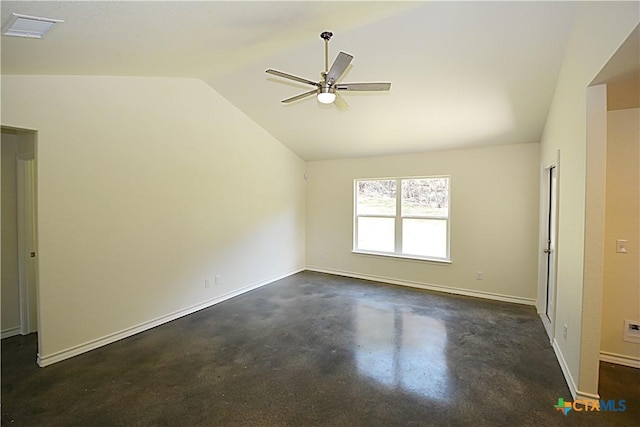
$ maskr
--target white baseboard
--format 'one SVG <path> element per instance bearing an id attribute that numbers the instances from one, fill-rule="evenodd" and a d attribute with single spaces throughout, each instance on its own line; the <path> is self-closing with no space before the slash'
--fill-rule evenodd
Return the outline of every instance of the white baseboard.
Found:
<path id="1" fill-rule="evenodd" d="M 587 401 L 594 403 L 600 401 L 600 396 L 596 394 L 587 393 L 579 390 L 578 389 L 564 357 L 560 348 L 556 340 L 554 338 L 552 345 L 566 382 L 569 388 L 574 401 L 577 400 L 581 401 L 583 403 Z"/>
<path id="2" fill-rule="evenodd" d="M 601 351 L 599 359 L 602 361 L 634 368 L 640 368 L 640 358 L 636 357 L 607 352 Z"/>
<path id="3" fill-rule="evenodd" d="M 552 347 L 556 355 L 556 357 L 559 363 L 566 382 L 569 388 L 571 393 L 574 400 L 577 399 L 578 394 L 576 385 L 570 371 L 565 359 L 559 346 L 556 340 L 554 338 L 552 342 Z"/>
<path id="4" fill-rule="evenodd" d="M 20 335 L 21 333 L 21 328 L 22 327 L 18 326 L 17 327 L 9 328 L 1 331 L 0 335 L 0 339 L 8 338 L 13 336 Z"/>
<path id="5" fill-rule="evenodd" d="M 573 399 L 583 402 L 588 401 L 591 403 L 595 403 L 600 401 L 600 397 L 597 393 L 596 395 L 584 392 L 582 392 L 578 390 L 576 393 L 576 397 Z"/>
<path id="6" fill-rule="evenodd" d="M 168 314 L 105 336 L 49 355 L 38 355 L 37 362 L 40 367 L 44 367 L 112 343 L 182 317 L 196 312 L 271 283 L 305 270 L 304 268 L 300 268 L 291 272 L 280 275 L 255 283 L 240 289 Z"/>
<path id="7" fill-rule="evenodd" d="M 397 285 L 428 290 L 453 294 L 473 297 L 500 301 L 528 305 L 535 306 L 537 300 L 533 299 L 476 291 L 431 284 L 402 280 L 379 276 L 356 273 L 344 271 L 307 266 L 306 270 L 317 272 L 368 280 Z"/>

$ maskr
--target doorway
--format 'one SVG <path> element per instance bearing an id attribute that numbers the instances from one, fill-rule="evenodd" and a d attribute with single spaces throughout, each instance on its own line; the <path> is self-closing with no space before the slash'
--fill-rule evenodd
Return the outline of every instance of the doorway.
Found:
<path id="1" fill-rule="evenodd" d="M 38 279 L 36 213 L 36 168 L 35 151 L 36 132 L 2 126 L 2 133 L 2 253 L 2 339 L 15 335 L 26 335 L 38 331 L 37 283 Z"/>
<path id="2" fill-rule="evenodd" d="M 556 301 L 556 262 L 558 203 L 558 188 L 559 154 L 557 159 L 542 167 L 541 180 L 541 209 L 539 275 L 538 310 L 550 340 L 554 340 Z"/>
<path id="3" fill-rule="evenodd" d="M 636 26 L 587 87 L 587 144 L 585 238 L 582 318 L 580 378 L 586 392 L 607 395 L 607 385 L 600 391 L 600 367 L 613 363 L 632 369 L 640 367 L 638 344 L 625 340 L 626 321 L 640 321 L 640 311 L 637 303 L 640 290 L 638 278 L 639 271 L 638 244 L 640 224 L 638 220 L 639 180 L 638 165 L 640 149 L 638 131 L 640 100 L 640 24 Z M 623 381 L 638 388 L 631 375 L 623 375 Z M 618 240 L 631 245 L 628 250 L 619 246 Z M 619 384 L 614 384 L 613 389 L 620 389 Z"/>
<path id="4" fill-rule="evenodd" d="M 546 273 L 546 295 L 545 314 L 550 323 L 554 324 L 555 308 L 555 252 L 556 240 L 555 236 L 556 226 L 556 197 L 557 167 L 554 165 L 546 169 L 548 182 L 547 220 L 546 235 L 546 247 L 542 250 L 545 255 Z"/>

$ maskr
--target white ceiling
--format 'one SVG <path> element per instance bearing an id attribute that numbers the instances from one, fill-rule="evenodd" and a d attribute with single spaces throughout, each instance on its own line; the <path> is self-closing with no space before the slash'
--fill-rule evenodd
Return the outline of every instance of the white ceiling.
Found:
<path id="1" fill-rule="evenodd" d="M 192 77 L 202 79 L 258 124 L 305 160 L 314 160 L 401 153 L 500 144 L 539 142 L 576 10 L 577 2 L 335 2 L 328 1 L 196 2 L 50 2 L 2 1 L 2 24 L 12 12 L 66 20 L 40 40 L 2 37 L 2 74 L 52 74 Z M 280 101 L 313 88 L 266 74 L 265 69 L 272 68 L 316 81 L 324 66 L 324 45 L 318 34 L 326 29 L 335 32 L 330 45 L 330 62 L 342 50 L 355 56 L 342 81 L 347 82 L 391 81 L 390 93 L 342 93 L 350 108 L 343 110 L 320 104 L 313 97 L 284 106 Z"/>

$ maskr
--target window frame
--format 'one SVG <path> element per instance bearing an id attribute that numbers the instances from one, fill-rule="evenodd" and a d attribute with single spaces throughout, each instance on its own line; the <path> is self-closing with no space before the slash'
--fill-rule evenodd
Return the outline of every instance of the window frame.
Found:
<path id="1" fill-rule="evenodd" d="M 375 178 L 358 178 L 354 179 L 353 191 L 353 240 L 352 253 L 357 254 L 370 255 L 419 261 L 424 261 L 451 264 L 450 234 L 451 234 L 451 175 L 432 175 L 430 176 L 377 177 Z M 448 186 L 447 209 L 447 217 L 433 215 L 402 215 L 402 184 L 404 180 L 433 179 L 440 179 L 446 177 Z M 426 256 L 402 253 L 402 243 L 403 221 L 405 219 L 446 220 L 446 256 L 442 257 Z M 358 214 L 358 183 L 367 181 L 396 181 L 396 198 L 395 215 L 373 214 Z M 358 220 L 360 217 L 371 218 L 389 218 L 394 220 L 394 251 L 390 252 L 362 249 L 358 249 Z"/>

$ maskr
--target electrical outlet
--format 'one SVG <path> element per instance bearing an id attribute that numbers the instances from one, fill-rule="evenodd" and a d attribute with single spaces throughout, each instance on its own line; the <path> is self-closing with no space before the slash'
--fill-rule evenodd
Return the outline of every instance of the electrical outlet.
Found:
<path id="1" fill-rule="evenodd" d="M 479 271 L 476 271 L 475 279 L 478 280 L 483 280 L 483 272 Z"/>
<path id="2" fill-rule="evenodd" d="M 205 281 L 205 288 L 210 288 L 211 286 L 211 278 L 206 278 Z"/>
<path id="3" fill-rule="evenodd" d="M 563 336 L 566 341 L 567 339 L 568 326 L 565 323 L 563 326 Z"/>
<path id="4" fill-rule="evenodd" d="M 218 285 L 222 283 L 222 276 L 220 275 L 216 275 L 215 278 L 215 284 Z"/>

